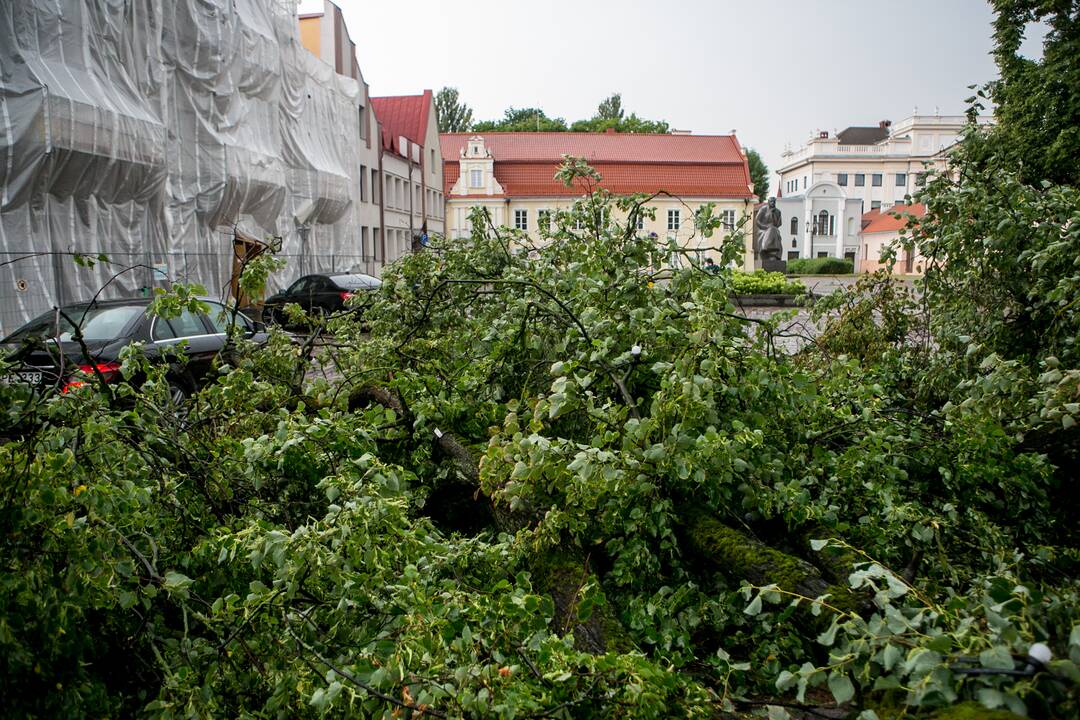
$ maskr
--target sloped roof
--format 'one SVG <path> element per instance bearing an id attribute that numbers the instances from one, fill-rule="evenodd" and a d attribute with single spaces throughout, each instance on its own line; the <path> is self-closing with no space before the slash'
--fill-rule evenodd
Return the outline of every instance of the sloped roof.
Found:
<path id="1" fill-rule="evenodd" d="M 444 166 L 445 191 L 448 197 L 459 176 L 460 155 L 470 136 L 481 135 L 493 157 L 495 176 L 508 196 L 557 197 L 583 194 L 586 190 L 580 184 L 571 189 L 553 178 L 565 154 L 585 158 L 602 176 L 600 186 L 618 194 L 667 192 L 677 196 L 753 198 L 748 164 L 734 135 L 706 136 L 613 133 L 554 133 L 452 133 L 440 135 Z"/>
<path id="2" fill-rule="evenodd" d="M 480 135 L 497 162 L 532 161 L 560 161 L 563 154 L 582 157 L 591 162 L 736 163 L 740 164 L 746 162 L 735 135 L 690 135 L 614 133 L 534 132 L 486 132 L 482 133 L 444 133 L 439 137 L 444 161 L 456 162 L 469 137 Z"/>
<path id="3" fill-rule="evenodd" d="M 403 156 L 407 155 L 398 147 L 400 137 L 404 136 L 411 142 L 421 146 L 425 145 L 430 106 L 432 102 L 432 90 L 425 90 L 421 95 L 378 97 L 371 97 L 371 106 L 380 124 L 383 148 Z"/>
<path id="4" fill-rule="evenodd" d="M 872 145 L 888 138 L 890 131 L 888 127 L 872 126 L 874 127 L 859 127 L 849 127 L 844 130 L 837 133 L 837 138 L 841 144 L 858 145 Z"/>
<path id="5" fill-rule="evenodd" d="M 863 215 L 862 234 L 868 234 L 886 232 L 897 232 L 907 226 L 910 221 L 908 215 L 918 218 L 925 216 L 926 205 L 918 204 L 896 206 L 883 210 L 871 210 Z M 898 213 L 900 217 L 893 217 L 893 213 Z"/>

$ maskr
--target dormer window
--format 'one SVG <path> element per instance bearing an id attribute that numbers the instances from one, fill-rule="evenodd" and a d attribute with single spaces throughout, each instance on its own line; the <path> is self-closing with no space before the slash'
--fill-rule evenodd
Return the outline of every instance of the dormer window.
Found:
<path id="1" fill-rule="evenodd" d="M 470 170 L 470 188 L 481 188 L 483 184 L 482 170 L 476 169 Z"/>

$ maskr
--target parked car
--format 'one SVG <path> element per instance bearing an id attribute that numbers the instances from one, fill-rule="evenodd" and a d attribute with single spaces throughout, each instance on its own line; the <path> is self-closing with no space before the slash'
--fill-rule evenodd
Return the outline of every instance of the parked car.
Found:
<path id="1" fill-rule="evenodd" d="M 170 363 L 167 377 L 174 400 L 178 402 L 200 387 L 215 357 L 225 346 L 232 311 L 214 300 L 202 299 L 211 307 L 208 314 L 185 311 L 173 318 L 151 317 L 146 312 L 151 299 L 127 299 L 75 304 L 42 314 L 0 341 L 0 352 L 12 366 L 0 379 L 5 384 L 24 384 L 42 392 L 57 391 L 65 392 L 81 384 L 94 381 L 98 374 L 108 382 L 120 379 L 120 351 L 133 342 L 143 342 L 146 357 Z M 239 313 L 235 319 L 245 335 L 259 343 L 266 340 L 265 328 Z"/>
<path id="2" fill-rule="evenodd" d="M 345 273 L 313 274 L 301 277 L 285 290 L 271 296 L 264 302 L 263 317 L 266 321 L 285 326 L 286 320 L 283 310 L 286 304 L 297 303 L 306 313 L 328 315 L 346 310 L 345 304 L 354 294 L 373 291 L 381 286 L 381 280 L 370 275 L 359 273 L 349 272 Z"/>

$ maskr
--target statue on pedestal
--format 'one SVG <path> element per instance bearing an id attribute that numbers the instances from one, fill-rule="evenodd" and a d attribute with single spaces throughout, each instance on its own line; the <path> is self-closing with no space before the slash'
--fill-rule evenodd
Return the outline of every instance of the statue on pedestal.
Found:
<path id="1" fill-rule="evenodd" d="M 787 266 L 782 256 L 784 246 L 780 230 L 782 219 L 781 211 L 776 208 L 776 198 L 770 198 L 767 205 L 762 205 L 755 217 L 756 241 L 757 250 L 762 260 L 762 268 L 768 271 L 786 272 Z"/>

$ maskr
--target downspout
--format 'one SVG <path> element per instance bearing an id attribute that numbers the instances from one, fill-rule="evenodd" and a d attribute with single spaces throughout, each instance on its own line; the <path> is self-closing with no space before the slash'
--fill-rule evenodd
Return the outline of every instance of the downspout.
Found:
<path id="1" fill-rule="evenodd" d="M 415 194 L 412 182 L 413 162 L 411 159 L 411 151 L 414 144 L 410 141 L 408 147 L 408 155 L 406 158 L 408 165 L 408 190 L 410 199 L 409 206 L 409 247 L 411 248 L 415 234 L 414 227 L 414 200 Z"/>

